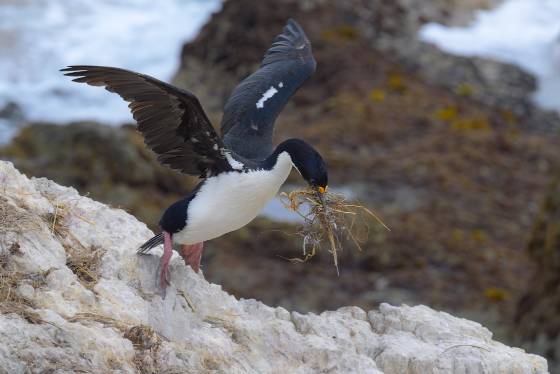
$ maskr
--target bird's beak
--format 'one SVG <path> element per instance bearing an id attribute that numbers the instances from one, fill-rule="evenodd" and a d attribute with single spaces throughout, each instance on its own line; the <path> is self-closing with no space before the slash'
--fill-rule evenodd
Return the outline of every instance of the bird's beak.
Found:
<path id="1" fill-rule="evenodd" d="M 324 187 L 321 186 L 317 187 L 317 189 L 320 194 L 324 194 L 327 190 L 328 187 Z"/>

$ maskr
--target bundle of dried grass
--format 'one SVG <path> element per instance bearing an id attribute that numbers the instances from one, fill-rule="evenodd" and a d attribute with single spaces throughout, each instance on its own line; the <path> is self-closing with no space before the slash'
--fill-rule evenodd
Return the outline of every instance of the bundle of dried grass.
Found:
<path id="1" fill-rule="evenodd" d="M 76 248 L 66 246 L 65 248 L 67 255 L 66 264 L 77 276 L 79 280 L 86 288 L 93 289 L 99 278 L 99 271 L 101 264 L 102 257 L 106 252 L 106 250 L 99 248 L 86 248 L 79 244 Z"/>
<path id="2" fill-rule="evenodd" d="M 347 202 L 345 195 L 329 192 L 321 193 L 311 188 L 304 188 L 281 194 L 281 200 L 288 209 L 297 213 L 303 218 L 304 223 L 298 234 L 303 237 L 303 257 L 288 259 L 294 262 L 304 262 L 315 256 L 322 247 L 323 243 L 327 241 L 329 247 L 328 251 L 332 254 L 334 265 L 338 275 L 338 252 L 342 251 L 341 237 L 344 235 L 355 244 L 358 250 L 362 251 L 361 243 L 365 241 L 369 232 L 369 226 L 365 216 L 371 216 L 387 230 L 391 230 L 371 210 L 361 205 Z"/>

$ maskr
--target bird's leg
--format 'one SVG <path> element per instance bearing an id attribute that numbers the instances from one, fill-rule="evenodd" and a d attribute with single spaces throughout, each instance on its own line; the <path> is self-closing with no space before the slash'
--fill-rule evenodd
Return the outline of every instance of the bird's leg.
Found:
<path id="1" fill-rule="evenodd" d="M 201 259 L 203 248 L 203 242 L 202 242 L 191 245 L 181 245 L 181 255 L 184 260 L 186 265 L 190 265 L 191 268 L 197 273 L 199 272 Z"/>
<path id="2" fill-rule="evenodd" d="M 164 251 L 160 261 L 159 268 L 159 285 L 161 293 L 165 298 L 166 288 L 170 283 L 169 264 L 173 252 L 172 243 L 172 235 L 164 230 Z"/>

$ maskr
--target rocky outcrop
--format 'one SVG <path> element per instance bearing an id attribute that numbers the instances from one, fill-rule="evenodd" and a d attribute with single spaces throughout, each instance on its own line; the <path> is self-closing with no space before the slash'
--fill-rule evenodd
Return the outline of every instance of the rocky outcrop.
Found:
<path id="1" fill-rule="evenodd" d="M 436 1 L 428 3 L 420 0 L 400 0 L 395 2 L 377 1 L 368 2 L 363 6 L 370 11 L 359 11 L 355 13 L 357 27 L 370 41 L 372 47 L 390 56 L 421 76 L 428 82 L 469 97 L 489 107 L 502 109 L 526 118 L 527 124 L 541 131 L 556 131 L 560 126 L 560 120 L 557 114 L 540 109 L 533 102 L 531 97 L 536 88 L 536 80 L 532 75 L 515 65 L 487 59 L 458 56 L 441 51 L 436 47 L 420 40 L 418 32 L 425 23 L 434 22 L 450 25 L 466 25 L 472 18 L 474 10 L 496 6 L 502 1 Z"/>
<path id="2" fill-rule="evenodd" d="M 155 279 L 158 255 L 137 256 L 134 249 L 153 234 L 146 226 L 122 210 L 111 208 L 80 195 L 73 189 L 60 186 L 44 178 L 28 179 L 7 162 L 0 162 L 0 364 L 0 372 L 18 373 L 67 372 L 155 372 L 308 373 L 322 372 L 345 373 L 545 373 L 548 367 L 544 359 L 493 341 L 491 332 L 478 324 L 421 306 L 412 307 L 383 305 L 377 310 L 366 312 L 354 306 L 319 314 L 301 314 L 267 306 L 255 300 L 238 300 L 187 267 L 177 257 L 172 260 L 171 272 L 172 284 L 164 300 L 156 293 Z"/>

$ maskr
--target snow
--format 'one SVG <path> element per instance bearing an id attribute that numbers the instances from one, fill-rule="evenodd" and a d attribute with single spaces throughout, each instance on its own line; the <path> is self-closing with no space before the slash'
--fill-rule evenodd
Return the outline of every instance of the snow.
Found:
<path id="1" fill-rule="evenodd" d="M 503 4 L 492 10 L 478 12 L 474 22 L 466 28 L 448 27 L 439 24 L 431 23 L 424 26 L 419 33 L 419 37 L 424 41 L 433 43 L 445 51 L 458 55 L 486 57 L 504 62 L 516 64 L 536 76 L 540 85 L 534 96 L 535 102 L 544 108 L 560 111 L 560 0 L 506 0 Z"/>
<path id="2" fill-rule="evenodd" d="M 112 95 L 101 89 L 73 83 L 58 70 L 68 65 L 86 64 L 115 66 L 130 69 L 152 75 L 160 79 L 168 80 L 177 68 L 180 49 L 183 43 L 193 38 L 212 13 L 220 9 L 222 0 L 173 0 L 156 2 L 148 0 L 29 0 L 0 2 L 0 68 L 0 108 L 6 103 L 12 101 L 21 106 L 27 120 L 44 120 L 58 122 L 89 119 L 114 124 L 132 120 L 126 104 L 116 95 Z"/>

